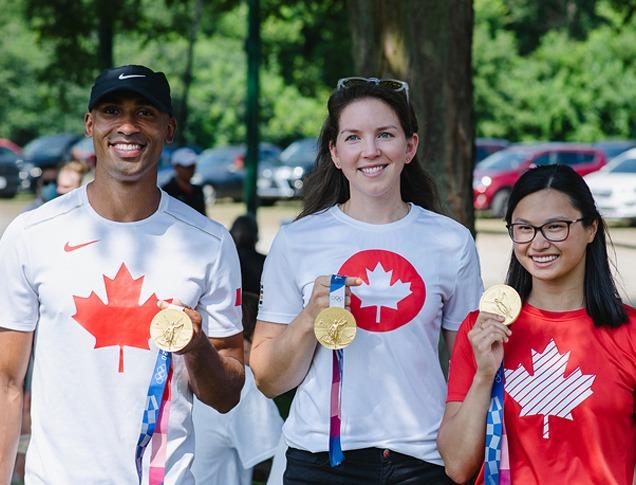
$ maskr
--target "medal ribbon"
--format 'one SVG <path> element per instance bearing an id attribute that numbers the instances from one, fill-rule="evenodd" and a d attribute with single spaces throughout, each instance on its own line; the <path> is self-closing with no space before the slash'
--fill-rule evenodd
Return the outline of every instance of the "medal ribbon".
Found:
<path id="1" fill-rule="evenodd" d="M 142 417 L 141 430 L 136 449 L 135 460 L 139 483 L 140 485 L 142 481 L 142 463 L 145 450 L 148 445 L 151 441 L 153 435 L 160 422 L 161 416 L 164 409 L 163 402 L 166 397 L 166 385 L 171 376 L 171 353 L 163 350 L 159 350 L 147 394 L 146 406 Z M 160 473 L 159 480 L 152 481 L 158 485 L 163 484 L 163 473 Z M 156 471 L 153 475 L 157 476 Z"/>
<path id="2" fill-rule="evenodd" d="M 485 455 L 484 478 L 485 485 L 510 485 L 511 481 L 510 475 L 507 440 L 504 421 L 504 369 L 502 363 L 496 374 L 491 393 L 491 398 L 487 416 Z"/>
<path id="3" fill-rule="evenodd" d="M 338 466 L 345 459 L 341 447 L 340 435 L 341 421 L 341 395 L 343 375 L 344 356 L 342 348 L 337 350 L 332 350 L 332 383 L 331 388 L 330 411 L 329 448 L 329 460 L 332 467 Z M 345 307 L 345 285 L 346 277 L 339 275 L 332 275 L 330 283 L 329 306 L 343 308 Z"/>

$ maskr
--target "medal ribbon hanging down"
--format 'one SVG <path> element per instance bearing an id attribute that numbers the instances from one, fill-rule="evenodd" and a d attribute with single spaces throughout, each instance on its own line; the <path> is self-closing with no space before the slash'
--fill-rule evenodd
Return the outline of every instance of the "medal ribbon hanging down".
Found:
<path id="1" fill-rule="evenodd" d="M 491 398 L 487 416 L 486 440 L 485 453 L 484 480 L 485 485 L 511 485 L 507 440 L 505 429 L 504 416 L 504 371 L 502 363 L 496 374 L 491 393 Z"/>
<path id="2" fill-rule="evenodd" d="M 331 388 L 330 411 L 329 448 L 329 455 L 330 465 L 333 467 L 340 465 L 344 459 L 344 457 L 341 447 L 340 435 L 341 423 L 341 395 L 343 375 L 344 356 L 343 349 L 332 350 L 332 383 Z M 332 275 L 330 283 L 329 303 L 330 307 L 345 308 L 345 285 L 346 277 L 339 275 Z"/>
<path id="3" fill-rule="evenodd" d="M 144 453 L 150 441 L 161 418 L 161 413 L 164 408 L 162 405 L 165 397 L 166 385 L 170 380 L 172 371 L 171 366 L 171 353 L 163 350 L 159 350 L 147 394 L 147 399 L 145 408 L 142 419 L 141 431 L 136 448 L 135 460 L 139 483 L 140 485 L 142 481 L 142 464 Z M 161 477 L 158 480 L 150 481 L 159 485 L 163 483 L 163 473 L 160 473 Z"/>

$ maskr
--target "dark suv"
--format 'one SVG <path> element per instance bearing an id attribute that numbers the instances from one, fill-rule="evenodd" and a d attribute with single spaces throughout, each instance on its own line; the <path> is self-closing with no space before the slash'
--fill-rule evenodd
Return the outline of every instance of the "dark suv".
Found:
<path id="1" fill-rule="evenodd" d="M 18 166 L 19 158 L 13 151 L 6 147 L 0 145 L 0 197 L 5 198 L 11 198 L 15 196 L 21 184 L 20 171 Z"/>

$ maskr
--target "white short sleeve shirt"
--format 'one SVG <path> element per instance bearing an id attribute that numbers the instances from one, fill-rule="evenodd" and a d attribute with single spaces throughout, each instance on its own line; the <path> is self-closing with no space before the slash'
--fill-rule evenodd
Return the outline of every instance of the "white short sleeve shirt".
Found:
<path id="1" fill-rule="evenodd" d="M 275 240 L 265 263 L 258 320 L 284 324 L 291 322 L 309 301 L 315 279 L 321 275 L 338 274 L 361 277 L 365 284 L 354 288 L 351 307 L 359 328 L 355 339 L 344 351 L 344 370 L 341 395 L 342 405 L 341 443 L 344 450 L 371 447 L 386 448 L 437 464 L 442 464 L 436 445 L 437 432 L 444 408 L 446 384 L 438 359 L 438 342 L 441 328 L 456 332 L 467 313 L 476 309 L 483 289 L 475 244 L 468 230 L 449 218 L 411 204 L 409 213 L 403 219 L 387 224 L 368 224 L 349 217 L 337 207 L 304 218 L 282 228 Z M 290 446 L 314 452 L 328 451 L 332 355 L 330 350 L 318 346 L 311 367 L 298 389 L 284 428 L 285 439 Z"/>
<path id="2" fill-rule="evenodd" d="M 136 483 L 135 453 L 148 388 L 158 352 L 149 335 L 149 323 L 157 311 L 156 300 L 178 299 L 202 313 L 204 330 L 212 337 L 229 337 L 241 331 L 240 272 L 235 246 L 224 228 L 162 192 L 158 210 L 145 220 L 122 224 L 99 217 L 88 202 L 85 186 L 16 218 L 5 232 L 0 243 L 0 327 L 35 332 L 32 395 L 32 438 L 27 454 L 26 482 L 31 484 Z M 190 414 L 192 397 L 183 357 L 175 355 L 164 415 L 166 436 L 155 436 L 145 452 L 143 483 L 147 483 L 150 463 L 162 466 L 166 483 L 193 484 L 190 468 L 194 446 Z"/>

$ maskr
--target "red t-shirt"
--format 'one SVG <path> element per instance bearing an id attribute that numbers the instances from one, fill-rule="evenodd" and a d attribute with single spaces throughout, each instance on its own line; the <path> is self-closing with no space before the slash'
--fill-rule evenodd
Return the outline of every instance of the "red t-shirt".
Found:
<path id="1" fill-rule="evenodd" d="M 626 306 L 630 322 L 616 329 L 596 327 L 584 309 L 557 313 L 540 310 L 525 303 L 518 319 L 511 327 L 512 334 L 504 350 L 505 387 L 504 410 L 512 482 L 518 484 L 605 484 L 632 485 L 636 460 L 636 310 Z M 476 363 L 467 333 L 474 325 L 478 312 L 472 312 L 464 321 L 458 333 L 451 360 L 447 401 L 463 401 L 471 385 L 476 369 Z M 484 483 L 482 466 L 477 483 Z"/>

